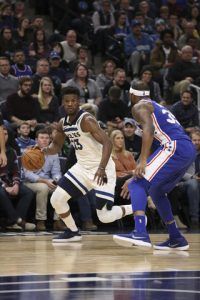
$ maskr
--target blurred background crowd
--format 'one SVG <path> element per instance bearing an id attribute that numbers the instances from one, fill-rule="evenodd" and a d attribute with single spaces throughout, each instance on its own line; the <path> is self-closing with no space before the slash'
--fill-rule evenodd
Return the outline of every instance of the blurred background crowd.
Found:
<path id="1" fill-rule="evenodd" d="M 178 227 L 199 229 L 200 207 L 200 131 L 199 124 L 200 90 L 200 2 L 193 0 L 157 0 L 153 1 L 123 0 L 82 0 L 44 0 L 4 1 L 0 0 L 0 112 L 2 116 L 7 144 L 8 167 L 0 169 L 0 222 L 1 230 L 36 230 L 40 231 L 51 230 L 64 230 L 64 225 L 49 205 L 49 198 L 62 174 L 75 163 L 76 159 L 73 149 L 67 140 L 60 154 L 45 158 L 45 164 L 42 170 L 35 172 L 23 170 L 20 165 L 20 157 L 25 149 L 36 144 L 41 148 L 49 144 L 55 132 L 55 124 L 66 114 L 62 105 L 62 89 L 67 86 L 77 87 L 80 92 L 81 108 L 91 112 L 97 119 L 101 127 L 109 134 L 113 144 L 113 151 L 112 155 L 116 165 L 117 178 L 115 200 L 116 204 L 130 203 L 130 199 L 121 199 L 120 194 L 121 188 L 126 179 L 131 177 L 141 150 L 141 133 L 131 116 L 131 105 L 129 97 L 129 87 L 140 79 L 149 85 L 151 99 L 170 109 L 191 138 L 197 149 L 197 158 L 181 182 L 169 195 Z M 93 191 L 88 194 L 71 202 L 71 209 L 78 225 L 84 230 L 96 230 L 102 226 L 97 219 L 95 212 L 95 196 Z M 149 198 L 147 210 L 148 226 L 152 229 L 164 228 L 151 198 Z M 113 226 L 123 228 L 124 224 L 128 225 L 130 221 L 128 217 L 124 221 L 116 222 Z"/>

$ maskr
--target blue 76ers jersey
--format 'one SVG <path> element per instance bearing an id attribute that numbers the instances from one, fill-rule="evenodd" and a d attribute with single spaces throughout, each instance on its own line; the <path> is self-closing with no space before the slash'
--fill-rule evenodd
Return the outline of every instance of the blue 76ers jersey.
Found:
<path id="1" fill-rule="evenodd" d="M 156 101 L 151 101 L 152 104 L 154 108 L 154 111 L 151 116 L 153 121 L 154 129 L 155 127 L 154 134 L 154 139 L 156 140 L 162 145 L 168 142 L 175 140 L 185 139 L 190 140 L 188 136 L 185 132 L 183 128 L 172 113 L 169 110 L 155 102 Z"/>

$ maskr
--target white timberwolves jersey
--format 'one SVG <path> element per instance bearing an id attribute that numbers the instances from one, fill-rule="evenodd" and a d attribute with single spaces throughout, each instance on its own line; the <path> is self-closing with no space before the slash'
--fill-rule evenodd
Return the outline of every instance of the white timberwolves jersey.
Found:
<path id="1" fill-rule="evenodd" d="M 75 150 L 76 155 L 78 163 L 84 167 L 86 169 L 98 168 L 102 155 L 102 145 L 96 141 L 90 133 L 84 132 L 81 130 L 81 126 L 80 126 L 82 118 L 89 113 L 82 111 L 84 110 L 80 110 L 75 120 L 70 125 L 69 121 L 69 117 L 67 117 L 62 119 L 63 130 L 65 134 L 69 139 Z M 114 166 L 114 162 L 111 158 L 109 161 L 106 169 Z"/>

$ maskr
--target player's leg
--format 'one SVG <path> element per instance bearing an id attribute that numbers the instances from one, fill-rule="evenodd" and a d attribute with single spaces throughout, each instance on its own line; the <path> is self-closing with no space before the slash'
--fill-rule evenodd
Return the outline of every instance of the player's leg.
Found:
<path id="1" fill-rule="evenodd" d="M 98 186 L 95 182 L 94 186 L 96 198 L 96 209 L 97 215 L 99 219 L 102 223 L 110 223 L 122 218 L 123 217 L 127 215 L 133 214 L 131 205 L 123 205 L 119 206 L 113 205 L 114 201 L 114 195 L 116 179 L 116 175 L 115 168 L 114 164 L 110 164 L 109 168 L 106 170 L 107 174 L 108 182 L 102 186 Z"/>
<path id="2" fill-rule="evenodd" d="M 54 208 L 56 212 L 64 222 L 68 229 L 57 237 L 53 239 L 53 242 L 61 242 L 61 243 L 65 242 L 78 241 L 82 238 L 80 234 L 73 218 L 71 214 L 70 209 L 68 202 L 70 198 L 77 198 L 81 196 L 89 191 L 86 186 L 86 182 L 84 177 L 84 173 L 79 165 L 75 164 L 59 181 L 56 189 L 53 193 L 51 197 L 51 203 Z"/>
<path id="3" fill-rule="evenodd" d="M 187 141 L 176 141 L 178 142 L 173 142 L 168 146 L 172 148 L 175 147 L 173 153 L 167 161 L 158 171 L 152 178 L 151 182 L 151 186 L 149 192 L 153 200 L 162 219 L 165 223 L 169 233 L 169 239 L 165 242 L 154 246 L 155 249 L 166 250 L 171 249 L 182 250 L 186 250 L 190 247 L 187 242 L 178 229 L 172 213 L 171 206 L 169 201 L 167 197 L 167 193 L 173 189 L 183 176 L 190 165 L 194 159 L 195 155 L 195 151 L 193 146 L 191 142 Z M 187 149 L 187 151 L 184 150 Z"/>
<path id="4" fill-rule="evenodd" d="M 148 234 L 146 230 L 146 218 L 145 213 L 147 202 L 147 193 L 149 185 L 149 182 L 143 178 L 141 179 L 135 179 L 129 184 L 129 188 L 134 215 L 135 228 L 134 229 L 130 234 L 122 234 L 114 235 L 113 238 L 115 242 L 122 246 L 129 247 L 134 246 L 138 246 L 151 247 L 151 242 Z"/>
<path id="5" fill-rule="evenodd" d="M 189 247 L 188 243 L 182 235 L 177 226 L 172 213 L 171 206 L 170 202 L 166 194 L 162 191 L 162 187 L 154 185 L 153 184 L 149 190 L 149 193 L 151 196 L 157 208 L 159 214 L 161 218 L 164 222 L 165 223 L 169 233 L 169 239 L 163 243 L 157 244 L 159 245 L 154 245 L 155 250 L 156 249 L 163 250 L 168 250 L 174 248 L 177 250 L 185 250 L 189 249 Z"/>

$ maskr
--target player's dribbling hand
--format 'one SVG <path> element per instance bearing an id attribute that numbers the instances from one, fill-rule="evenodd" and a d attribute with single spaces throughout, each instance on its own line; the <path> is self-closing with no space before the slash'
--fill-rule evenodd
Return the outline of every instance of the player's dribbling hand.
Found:
<path id="1" fill-rule="evenodd" d="M 107 184 L 107 176 L 105 170 L 106 169 L 102 169 L 98 168 L 97 172 L 96 172 L 94 177 L 94 181 L 97 180 L 97 184 L 101 186 L 102 185 Z"/>

